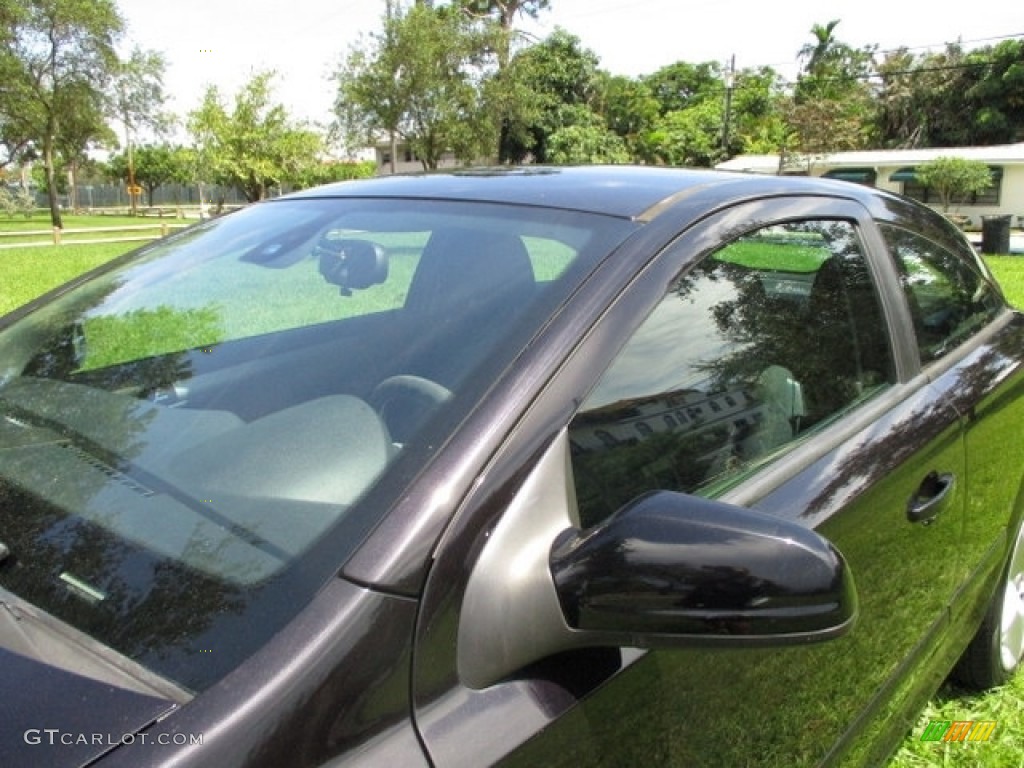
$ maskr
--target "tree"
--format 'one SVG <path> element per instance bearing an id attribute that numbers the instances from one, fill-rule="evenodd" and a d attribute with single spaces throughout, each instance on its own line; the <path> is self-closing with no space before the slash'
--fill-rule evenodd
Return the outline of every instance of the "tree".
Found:
<path id="1" fill-rule="evenodd" d="M 510 63 L 510 77 L 521 95 L 517 108 L 503 127 L 500 159 L 504 162 L 522 162 L 531 156 L 537 162 L 547 162 L 548 138 L 559 130 L 575 125 L 593 125 L 600 86 L 597 54 L 582 47 L 580 39 L 558 28 L 547 39 L 518 53 Z"/>
<path id="2" fill-rule="evenodd" d="M 74 209 L 78 208 L 75 192 L 81 166 L 88 161 L 88 151 L 92 149 L 117 146 L 117 139 L 107 124 L 103 111 L 103 104 L 95 101 L 90 92 L 79 84 L 74 84 L 65 89 L 60 100 L 62 105 L 60 131 L 54 142 L 57 156 L 57 169 L 67 173 L 68 208 Z"/>
<path id="3" fill-rule="evenodd" d="M 916 62 L 915 56 L 904 49 L 888 52 L 877 68 L 880 82 L 874 101 L 873 138 L 877 144 L 884 147 L 912 148 L 920 145 L 927 127 L 927 120 L 922 118 L 921 105 L 916 101 L 920 90 L 921 73 L 915 72 Z"/>
<path id="4" fill-rule="evenodd" d="M 795 95 L 797 101 L 816 99 L 843 101 L 853 93 L 867 92 L 867 80 L 873 70 L 874 47 L 854 48 L 836 39 L 834 32 L 840 21 L 834 20 L 825 25 L 814 24 L 810 30 L 815 43 L 803 45 L 797 57 L 805 62 L 798 77 Z"/>
<path id="5" fill-rule="evenodd" d="M 1024 40 L 1012 39 L 1003 41 L 995 46 L 973 51 L 966 56 L 967 73 L 976 81 L 966 92 L 971 118 L 971 143 L 983 145 L 1015 142 L 1024 139 Z"/>
<path id="6" fill-rule="evenodd" d="M 110 102 L 113 115 L 123 127 L 125 134 L 128 185 L 134 186 L 136 182 L 133 152 L 133 146 L 141 129 L 147 128 L 159 135 L 164 134 L 174 121 L 172 116 L 160 108 L 165 100 L 163 89 L 164 58 L 158 53 L 135 48 L 127 59 L 120 62 L 113 83 Z M 133 211 L 137 198 L 132 194 L 131 198 Z M 149 203 L 152 204 L 152 187 L 149 191 Z"/>
<path id="7" fill-rule="evenodd" d="M 840 20 L 834 20 L 823 26 L 815 23 L 810 30 L 815 43 L 804 45 L 798 57 L 805 62 L 798 79 L 792 101 L 784 110 L 787 128 L 781 155 L 796 154 L 802 156 L 809 168 L 815 159 L 831 152 L 856 149 L 865 146 L 868 138 L 872 105 L 871 92 L 867 82 L 873 68 L 874 47 L 856 49 L 835 39 L 834 32 Z"/>
<path id="8" fill-rule="evenodd" d="M 1024 40 L 1006 40 L 993 47 L 989 46 L 966 52 L 958 45 L 948 45 L 944 51 L 915 57 L 904 51 L 889 55 L 880 68 L 883 75 L 875 121 L 881 144 L 902 146 L 959 146 L 1013 143 L 1024 138 Z"/>
<path id="9" fill-rule="evenodd" d="M 23 188 L 19 187 L 14 190 L 9 189 L 6 185 L 0 185 L 0 210 L 4 211 L 9 218 L 13 218 L 15 215 L 20 214 L 26 218 L 30 218 L 35 208 L 35 201 L 30 193 Z"/>
<path id="10" fill-rule="evenodd" d="M 487 17 L 496 20 L 502 32 L 498 39 L 497 49 L 498 67 L 499 72 L 503 71 L 510 60 L 513 25 L 516 17 L 522 15 L 536 19 L 541 11 L 549 9 L 551 0 L 460 0 L 456 3 L 470 14 Z"/>
<path id="11" fill-rule="evenodd" d="M 403 14 L 385 20 L 384 30 L 351 51 L 335 77 L 339 89 L 335 109 L 339 128 L 351 138 L 374 141 L 378 135 L 393 132 L 404 140 L 427 169 L 437 168 L 444 153 L 451 150 L 459 160 L 474 161 L 485 153 L 496 132 L 496 118 L 482 107 L 482 67 L 488 51 L 484 33 L 467 14 L 447 12 L 416 4 Z"/>
<path id="12" fill-rule="evenodd" d="M 310 165 L 320 162 L 324 142 L 318 133 L 290 119 L 284 107 L 271 102 L 273 72 L 263 72 L 256 75 L 237 92 L 231 112 L 224 104 L 217 87 L 209 86 L 200 106 L 188 116 L 188 126 L 198 151 L 200 166 L 206 170 L 207 179 L 220 184 L 237 187 L 249 202 L 266 198 L 269 187 L 292 182 L 301 178 Z"/>
<path id="13" fill-rule="evenodd" d="M 0 105 L 0 122 L 15 126 L 25 142 L 34 141 L 41 145 L 52 222 L 57 228 L 62 225 L 55 177 L 59 144 L 66 119 L 85 110 L 97 114 L 101 113 L 104 100 L 103 85 L 109 82 L 117 67 L 115 44 L 122 32 L 123 22 L 112 0 L 23 0 L 22 4 L 4 5 L 7 38 L 0 64 L 4 74 L 3 99 Z M 9 149 L 17 139 L 8 134 L 5 140 Z"/>
<path id="14" fill-rule="evenodd" d="M 485 153 L 498 158 L 499 162 L 507 161 L 502 150 L 509 134 L 515 134 L 517 139 L 523 138 L 521 126 L 535 113 L 530 108 L 531 95 L 526 87 L 515 79 L 509 65 L 515 48 L 516 32 L 513 25 L 517 16 L 525 16 L 536 19 L 542 11 L 550 8 L 550 0 L 456 0 L 456 4 L 473 17 L 484 19 L 492 23 L 495 28 L 489 30 L 485 24 L 484 45 L 493 49 L 495 56 L 495 70 L 484 79 L 482 95 L 485 111 L 494 117 L 494 130 L 492 136 L 492 147 Z"/>
<path id="15" fill-rule="evenodd" d="M 723 122 L 722 103 L 718 101 L 704 100 L 696 105 L 671 112 L 662 117 L 646 139 L 648 152 L 659 162 L 671 165 L 709 167 L 722 156 L 720 137 Z"/>
<path id="16" fill-rule="evenodd" d="M 642 80 L 599 72 L 596 91 L 595 109 L 603 118 L 608 128 L 622 139 L 631 158 L 635 160 L 648 160 L 643 141 L 660 117 L 660 106 L 647 83 Z"/>
<path id="17" fill-rule="evenodd" d="M 705 62 L 696 64 L 680 61 L 661 68 L 654 73 L 642 78 L 654 97 L 658 101 L 662 115 L 688 108 L 709 99 L 721 100 L 724 92 L 723 78 L 720 65 L 715 62 Z"/>
<path id="18" fill-rule="evenodd" d="M 496 17 L 502 27 L 511 30 L 516 16 L 525 15 L 535 19 L 539 16 L 540 11 L 550 9 L 550 0 L 462 0 L 458 4 L 472 13 L 483 14 Z"/>
<path id="19" fill-rule="evenodd" d="M 630 162 L 631 157 L 625 143 L 620 136 L 608 130 L 602 124 L 572 125 L 555 131 L 548 139 L 548 162 L 560 164 L 618 164 Z"/>
<path id="20" fill-rule="evenodd" d="M 863 115 L 866 105 L 860 101 L 845 102 L 828 99 L 812 99 L 801 102 L 793 100 L 784 105 L 783 112 L 786 125 L 786 132 L 782 147 L 783 165 L 802 163 L 809 174 L 813 164 L 833 152 L 855 150 L 865 146 L 869 135 L 869 124 L 865 122 Z"/>
<path id="21" fill-rule="evenodd" d="M 958 202 L 973 194 L 981 191 L 991 185 L 992 181 L 991 171 L 984 162 L 958 157 L 940 157 L 915 167 L 916 180 L 923 186 L 934 190 L 939 196 L 943 211 L 947 212 L 952 202 Z"/>
<path id="22" fill-rule="evenodd" d="M 194 179 L 194 163 L 192 154 L 187 148 L 165 144 L 147 144 L 135 148 L 132 152 L 133 167 L 129 168 L 128 152 L 112 156 L 109 162 L 110 169 L 115 178 L 131 183 L 139 183 L 146 189 L 148 206 L 153 206 L 153 194 L 159 186 L 172 182 L 187 184 Z"/>
<path id="23" fill-rule="evenodd" d="M 21 103 L 24 71 L 15 47 L 15 30 L 24 20 L 26 10 L 23 5 L 12 0 L 0 0 L 0 169 L 26 159 L 33 160 L 32 133 L 25 118 L 24 109 Z"/>
<path id="24" fill-rule="evenodd" d="M 731 109 L 733 130 L 725 150 L 728 157 L 738 154 L 774 154 L 784 144 L 786 135 L 785 108 L 790 101 L 785 94 L 783 80 L 780 74 L 770 67 L 743 68 L 736 73 Z"/>

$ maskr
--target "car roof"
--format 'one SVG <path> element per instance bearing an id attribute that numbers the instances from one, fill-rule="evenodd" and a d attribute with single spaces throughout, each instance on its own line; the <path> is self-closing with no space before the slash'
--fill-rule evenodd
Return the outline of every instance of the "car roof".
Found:
<path id="1" fill-rule="evenodd" d="M 339 197 L 383 197 L 449 200 L 468 200 L 575 210 L 633 219 L 651 219 L 669 203 L 680 198 L 702 198 L 707 209 L 756 197 L 789 194 L 815 194 L 856 198 L 870 208 L 870 200 L 879 193 L 849 182 L 812 177 L 774 176 L 724 171 L 647 166 L 582 166 L 578 167 L 518 166 L 512 167 L 467 169 L 419 174 L 387 176 L 329 184 L 290 195 L 283 199 Z"/>

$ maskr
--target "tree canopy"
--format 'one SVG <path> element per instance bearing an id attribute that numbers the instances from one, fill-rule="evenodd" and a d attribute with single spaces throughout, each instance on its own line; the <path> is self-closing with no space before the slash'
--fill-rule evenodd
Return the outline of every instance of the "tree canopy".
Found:
<path id="1" fill-rule="evenodd" d="M 798 161 L 808 170 L 830 152 L 871 147 L 941 147 L 1008 143 L 1024 140 L 1024 41 L 1015 36 L 968 51 L 959 43 L 924 53 L 847 44 L 838 18 L 814 24 L 796 57 L 801 67 L 795 83 L 788 83 L 771 67 L 739 68 L 716 61 L 678 61 L 646 75 L 627 77 L 602 70 L 599 56 L 562 28 L 537 41 L 516 30 L 517 23 L 549 11 L 553 0 L 389 0 L 378 30 L 345 53 L 333 78 L 336 97 L 331 138 L 341 135 L 350 149 L 401 141 L 426 169 L 437 168 L 445 157 L 461 163 L 628 162 L 707 166 L 740 153 L 778 153 L 788 166 Z M 210 86 L 185 120 L 192 147 L 163 142 L 177 118 L 163 111 L 163 58 L 136 46 L 120 57 L 125 27 L 113 0 L 0 0 L 0 168 L 34 163 L 33 176 L 50 195 L 51 220 L 61 224 L 57 193 L 66 191 L 73 206 L 75 179 L 100 150 L 124 149 L 110 160 L 116 177 L 143 183 L 150 195 L 163 180 L 209 181 L 236 187 L 251 201 L 266 196 L 271 187 L 300 186 L 369 173 L 368 166 L 329 159 L 324 131 L 293 119 L 273 97 L 273 74 L 260 72 L 229 98 Z"/>
<path id="2" fill-rule="evenodd" d="M 948 211 L 951 204 L 962 201 L 969 196 L 983 190 L 992 183 L 991 171 L 984 162 L 958 157 L 940 157 L 917 166 L 915 170 L 916 180 L 923 186 L 934 190 L 938 194 L 944 211 Z"/>
<path id="3" fill-rule="evenodd" d="M 84 151 L 89 142 L 102 133 L 107 94 L 103 90 L 119 67 L 115 46 L 124 26 L 113 0 L 23 0 L 19 3 L 5 3 L 2 7 L 5 41 L 0 59 L 3 82 L 0 92 L 0 126 L 7 151 L 21 152 L 38 142 L 45 171 L 53 226 L 61 227 L 61 215 L 57 195 L 55 174 L 59 148 L 74 154 Z"/>
<path id="4" fill-rule="evenodd" d="M 255 74 L 236 94 L 231 108 L 225 104 L 218 89 L 214 85 L 208 88 L 199 107 L 188 115 L 188 127 L 200 157 L 199 170 L 209 177 L 204 180 L 224 185 L 237 187 L 249 202 L 266 198 L 269 188 L 301 176 L 313 165 L 323 161 L 323 142 L 319 133 L 290 119 L 284 106 L 272 102 L 272 71 Z"/>

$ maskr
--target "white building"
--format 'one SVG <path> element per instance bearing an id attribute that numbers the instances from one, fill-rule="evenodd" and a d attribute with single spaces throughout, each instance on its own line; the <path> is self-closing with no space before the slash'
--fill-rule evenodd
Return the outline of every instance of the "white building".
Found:
<path id="1" fill-rule="evenodd" d="M 960 157 L 985 162 L 992 169 L 992 186 L 956 206 L 950 212 L 969 218 L 971 227 L 979 227 L 982 215 L 1012 215 L 1014 226 L 1024 226 L 1024 143 L 995 146 L 838 152 L 810 158 L 800 157 L 781 169 L 782 173 L 832 177 L 894 191 L 939 207 L 937 195 L 916 182 L 914 171 L 916 166 L 939 157 Z M 742 155 L 717 165 L 719 169 L 770 174 L 780 173 L 779 155 Z"/>

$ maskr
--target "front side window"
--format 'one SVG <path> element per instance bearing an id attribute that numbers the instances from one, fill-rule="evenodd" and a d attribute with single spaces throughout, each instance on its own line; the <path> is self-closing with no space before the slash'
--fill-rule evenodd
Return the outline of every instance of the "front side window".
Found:
<path id="1" fill-rule="evenodd" d="M 930 362 L 964 341 L 994 317 L 1003 304 L 994 288 L 983 275 L 972 253 L 955 253 L 917 234 L 889 224 L 881 224 L 881 232 L 896 260 L 904 292 L 910 305 L 922 364 Z"/>
<path id="2" fill-rule="evenodd" d="M 659 488 L 715 496 L 757 466 L 883 388 L 891 380 L 893 368 L 888 335 L 855 226 L 845 221 L 805 221 L 758 229 L 722 247 L 672 283 L 659 304 L 618 355 L 570 425 L 577 496 L 583 525 L 592 525 L 641 493 Z"/>

